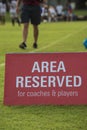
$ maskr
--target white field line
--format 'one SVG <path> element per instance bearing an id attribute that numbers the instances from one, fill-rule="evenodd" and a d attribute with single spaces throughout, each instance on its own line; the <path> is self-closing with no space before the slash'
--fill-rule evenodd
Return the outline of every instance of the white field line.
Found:
<path id="1" fill-rule="evenodd" d="M 87 26 L 84 27 L 80 29 L 80 30 L 73 33 L 69 34 L 62 38 L 57 40 L 56 41 L 49 44 L 41 48 L 34 50 L 30 51 L 32 52 L 36 52 L 41 50 L 46 49 L 58 43 L 59 42 L 60 42 L 67 39 L 68 38 L 78 33 L 87 28 Z M 5 64 L 6 63 L 2 63 L 1 62 L 0 67 L 3 67 Z"/>
<path id="2" fill-rule="evenodd" d="M 32 50 L 31 53 L 34 52 L 45 49 L 52 46 L 53 45 L 54 45 L 59 42 L 61 42 L 61 41 L 66 39 L 70 37 L 72 34 L 69 34 L 67 35 L 61 39 L 59 40 L 54 41 L 56 42 L 52 42 L 52 43 L 41 48 L 40 49 Z M 2 63 L 1 62 L 0 67 L 2 67 L 6 64 Z"/>
<path id="3" fill-rule="evenodd" d="M 61 41 L 65 40 L 71 36 L 73 34 L 69 34 L 64 37 L 58 40 L 56 40 L 56 41 L 49 44 L 41 48 L 34 50 L 30 51 L 32 52 L 36 52 L 41 50 L 46 49 L 58 43 L 58 42 L 62 42 Z"/>
<path id="4" fill-rule="evenodd" d="M 63 42 L 61 41 L 65 40 L 70 37 L 78 33 L 87 28 L 87 26 L 84 27 L 80 29 L 80 30 L 73 33 L 67 35 L 60 39 L 56 40 L 56 41 L 49 44 L 41 48 L 34 50 L 30 51 L 32 52 L 36 52 L 41 50 L 46 49 L 58 43 L 59 42 Z"/>

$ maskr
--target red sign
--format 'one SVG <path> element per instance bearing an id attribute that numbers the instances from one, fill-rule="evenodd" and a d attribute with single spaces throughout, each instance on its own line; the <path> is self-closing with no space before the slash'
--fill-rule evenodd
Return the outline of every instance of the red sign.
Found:
<path id="1" fill-rule="evenodd" d="M 33 105 L 40 104 L 38 105 L 45 104 L 50 104 L 69 105 L 76 105 L 87 104 L 87 53 L 30 53 L 28 54 L 7 54 L 6 57 L 5 76 L 5 81 L 4 100 L 4 104 L 7 105 Z"/>

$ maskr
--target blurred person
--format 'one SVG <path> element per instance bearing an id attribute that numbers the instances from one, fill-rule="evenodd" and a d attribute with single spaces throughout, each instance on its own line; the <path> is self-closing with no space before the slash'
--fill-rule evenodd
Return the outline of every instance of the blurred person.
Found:
<path id="1" fill-rule="evenodd" d="M 6 11 L 6 4 L 4 3 L 2 3 L 0 10 L 1 23 L 4 24 L 5 24 L 6 20 L 5 21 Z"/>
<path id="2" fill-rule="evenodd" d="M 0 24 L 1 22 L 1 12 L 2 2 L 0 0 Z"/>
<path id="3" fill-rule="evenodd" d="M 47 22 L 48 20 L 48 5 L 44 4 L 43 4 L 41 8 L 42 10 L 41 16 L 42 20 L 42 22 Z"/>
<path id="4" fill-rule="evenodd" d="M 38 26 L 41 22 L 41 10 L 40 3 L 42 2 L 46 2 L 46 0 L 17 0 L 16 12 L 19 13 L 19 7 L 21 2 L 23 2 L 23 4 L 21 12 L 21 24 L 22 22 L 24 26 L 23 27 L 23 42 L 18 46 L 22 49 L 26 49 L 27 45 L 26 43 L 28 35 L 28 29 L 30 21 L 31 21 L 31 23 L 33 26 L 33 33 L 34 39 L 33 48 L 37 48 L 38 46 L 37 44 L 39 32 Z"/>
<path id="5" fill-rule="evenodd" d="M 16 6 L 17 2 L 14 0 L 12 0 L 10 4 L 10 14 L 11 20 L 13 27 L 15 24 L 16 21 L 20 27 L 20 21 L 17 13 L 16 12 Z"/>
<path id="6" fill-rule="evenodd" d="M 67 16 L 68 20 L 68 21 L 72 21 L 73 19 L 73 10 L 71 4 L 71 2 L 69 2 L 67 3 L 68 9 L 68 18 Z"/>
<path id="7" fill-rule="evenodd" d="M 72 3 L 68 0 L 66 4 L 65 9 L 66 20 L 68 21 L 72 21 L 73 19 L 73 10 L 71 4 Z"/>
<path id="8" fill-rule="evenodd" d="M 49 6 L 49 10 L 48 8 L 49 14 L 49 22 L 55 21 L 53 22 L 57 21 L 57 14 L 55 8 L 53 6 Z"/>
<path id="9" fill-rule="evenodd" d="M 56 7 L 57 14 L 58 20 L 62 19 L 63 17 L 63 13 L 64 15 L 63 10 L 63 6 L 59 1 Z"/>

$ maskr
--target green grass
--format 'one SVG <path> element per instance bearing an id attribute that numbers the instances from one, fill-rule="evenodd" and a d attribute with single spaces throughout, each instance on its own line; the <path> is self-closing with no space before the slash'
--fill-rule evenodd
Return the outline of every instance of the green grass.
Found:
<path id="1" fill-rule="evenodd" d="M 22 30 L 22 26 L 20 27 L 16 24 L 15 28 L 10 23 L 6 23 L 6 26 L 0 25 L 0 130 L 87 130 L 87 106 L 55 106 L 51 105 L 47 106 L 43 105 L 44 106 L 14 106 L 16 107 L 10 106 L 5 106 L 3 105 L 4 85 L 4 73 L 5 67 L 4 69 L 5 55 L 7 53 L 16 53 L 43 52 L 87 52 L 83 45 L 83 41 L 87 36 L 87 22 L 60 22 L 58 23 L 46 23 L 41 24 L 39 28 L 40 32 L 40 36 L 38 42 L 39 47 L 35 51 L 32 47 L 33 39 L 32 30 L 32 26 L 30 26 L 30 30 L 29 35 L 27 42 L 28 48 L 27 50 L 22 50 L 18 48 L 19 44 L 22 40 L 22 36 L 21 32 Z"/>
<path id="2" fill-rule="evenodd" d="M 79 15 L 82 16 L 87 16 L 87 10 L 86 9 L 84 10 L 74 10 L 74 13 L 79 16 Z"/>

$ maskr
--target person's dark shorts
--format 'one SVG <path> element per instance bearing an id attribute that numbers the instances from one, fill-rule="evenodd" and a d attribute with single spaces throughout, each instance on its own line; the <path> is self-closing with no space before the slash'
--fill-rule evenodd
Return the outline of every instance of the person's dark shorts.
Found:
<path id="1" fill-rule="evenodd" d="M 40 24 L 41 20 L 41 7 L 39 6 L 23 5 L 21 12 L 21 23 L 27 23 L 31 22 L 31 24 L 36 25 Z"/>

